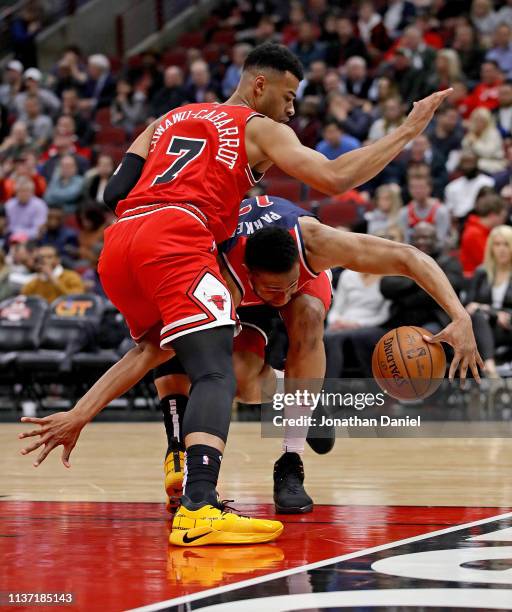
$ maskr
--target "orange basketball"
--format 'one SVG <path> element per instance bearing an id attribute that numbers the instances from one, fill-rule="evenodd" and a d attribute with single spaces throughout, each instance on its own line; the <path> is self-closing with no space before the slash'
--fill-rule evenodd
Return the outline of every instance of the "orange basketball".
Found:
<path id="1" fill-rule="evenodd" d="M 372 367 L 373 375 L 381 388 L 391 396 L 397 399 L 406 400 L 423 399 L 433 394 L 439 387 L 445 374 L 446 366 L 446 356 L 441 343 L 430 344 L 423 340 L 423 335 L 431 335 L 429 331 L 419 327 L 403 326 L 390 331 L 381 338 L 375 347 L 372 358 Z"/>

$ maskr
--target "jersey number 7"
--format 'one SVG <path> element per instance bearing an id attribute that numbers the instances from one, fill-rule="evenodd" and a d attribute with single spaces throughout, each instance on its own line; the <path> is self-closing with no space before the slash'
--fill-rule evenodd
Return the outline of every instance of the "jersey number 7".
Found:
<path id="1" fill-rule="evenodd" d="M 165 172 L 156 176 L 151 185 L 166 183 L 171 181 L 190 163 L 202 153 L 206 144 L 206 140 L 173 136 L 166 152 L 167 155 L 178 156 L 165 171 Z"/>

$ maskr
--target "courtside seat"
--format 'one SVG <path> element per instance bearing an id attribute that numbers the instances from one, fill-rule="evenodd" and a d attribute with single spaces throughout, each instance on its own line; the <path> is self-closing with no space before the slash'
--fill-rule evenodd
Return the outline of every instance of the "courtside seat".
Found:
<path id="1" fill-rule="evenodd" d="M 113 349 L 99 349 L 91 352 L 80 352 L 72 356 L 72 364 L 73 370 L 77 372 L 81 379 L 93 380 L 101 375 L 118 361 L 120 357 L 119 352 Z"/>
<path id="2" fill-rule="evenodd" d="M 117 362 L 124 353 L 125 341 L 130 341 L 128 328 L 121 314 L 108 299 L 104 304 L 104 309 L 94 346 L 88 350 L 73 354 L 72 361 L 74 376 L 85 384 L 89 384 L 97 379 L 108 369 Z"/>
<path id="3" fill-rule="evenodd" d="M 48 305 L 46 301 L 38 297 L 20 295 L 6 300 L 0 303 L 0 371 L 1 375 L 8 374 L 8 378 L 14 377 L 15 373 L 14 364 L 23 351 L 34 351 L 39 347 L 41 330 L 48 310 Z"/>
<path id="4" fill-rule="evenodd" d="M 39 350 L 27 351 L 20 354 L 17 360 L 18 369 L 29 373 L 32 381 L 42 380 L 46 382 L 69 382 L 66 378 L 72 370 L 72 359 L 75 354 L 93 345 L 100 325 L 104 310 L 104 302 L 101 297 L 91 294 L 80 294 L 60 297 L 52 303 L 41 333 L 40 346 Z"/>

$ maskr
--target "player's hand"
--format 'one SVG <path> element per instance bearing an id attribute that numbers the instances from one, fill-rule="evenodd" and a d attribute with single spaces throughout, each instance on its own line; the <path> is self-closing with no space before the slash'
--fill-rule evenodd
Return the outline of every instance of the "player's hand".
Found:
<path id="1" fill-rule="evenodd" d="M 63 446 L 61 459 L 64 466 L 70 468 L 69 458 L 72 451 L 75 446 L 81 431 L 85 424 L 83 420 L 72 410 L 69 411 L 56 413 L 43 418 L 27 417 L 20 418 L 22 423 L 38 424 L 39 428 L 18 434 L 18 438 L 21 439 L 38 436 L 40 438 L 20 451 L 22 455 L 26 455 L 43 446 L 45 446 L 33 464 L 35 468 L 43 461 L 53 449 L 61 445 Z"/>
<path id="2" fill-rule="evenodd" d="M 436 92 L 427 97 L 413 103 L 413 108 L 409 114 L 405 122 L 413 131 L 413 138 L 420 134 L 426 127 L 432 118 L 435 112 L 445 99 L 454 91 L 450 88 L 439 92 Z"/>
<path id="3" fill-rule="evenodd" d="M 449 325 L 436 335 L 432 336 L 424 335 L 424 340 L 430 343 L 441 342 L 446 342 L 452 346 L 455 354 L 449 369 L 449 378 L 452 382 L 458 368 L 460 372 L 461 386 L 463 387 L 465 383 L 468 367 L 470 368 L 474 378 L 479 384 L 481 381 L 478 367 L 484 369 L 484 364 L 477 348 L 470 317 L 466 317 L 452 321 Z"/>

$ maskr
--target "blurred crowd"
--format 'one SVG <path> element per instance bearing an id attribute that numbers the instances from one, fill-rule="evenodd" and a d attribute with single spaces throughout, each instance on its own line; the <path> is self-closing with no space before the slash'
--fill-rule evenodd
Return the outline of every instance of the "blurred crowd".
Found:
<path id="1" fill-rule="evenodd" d="M 187 32 L 165 52 L 147 52 L 122 61 L 96 53 L 86 57 L 78 47 L 68 47 L 49 72 L 42 73 L 37 66 L 37 53 L 27 53 L 27 45 L 14 45 L 15 57 L 4 66 L 0 95 L 0 299 L 19 293 L 43 295 L 49 301 L 65 293 L 102 292 L 96 270 L 104 228 L 114 220 L 102 203 L 103 189 L 129 142 L 153 119 L 186 102 L 224 101 L 236 87 L 245 57 L 254 46 L 268 40 L 285 44 L 303 61 L 306 75 L 297 92 L 296 113 L 290 124 L 303 143 L 333 158 L 381 138 L 402 123 L 415 100 L 450 86 L 452 92 L 427 130 L 373 180 L 341 198 L 324 199 L 276 171 L 269 172 L 260 189 L 318 208 L 321 220 L 340 227 L 411 243 L 436 258 L 471 312 L 488 376 L 498 376 L 497 356 L 512 348 L 512 227 L 512 0 L 381 0 L 352 2 L 339 0 L 227 0 L 221 3 L 198 32 Z M 402 277 L 379 278 L 342 270 L 326 332 L 329 376 L 338 376 L 354 365 L 368 375 L 368 352 L 381 332 L 397 324 L 421 325 L 435 332 L 446 323 L 446 317 L 420 288 Z M 28 15 L 22 28 L 36 32 L 35 17 Z M 358 211 L 356 218 L 345 219 L 346 202 Z"/>

